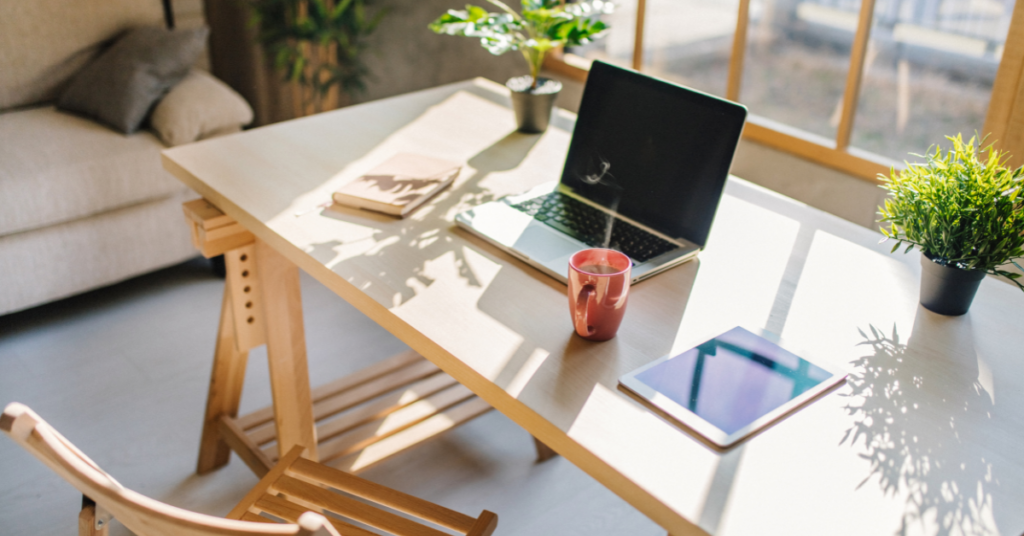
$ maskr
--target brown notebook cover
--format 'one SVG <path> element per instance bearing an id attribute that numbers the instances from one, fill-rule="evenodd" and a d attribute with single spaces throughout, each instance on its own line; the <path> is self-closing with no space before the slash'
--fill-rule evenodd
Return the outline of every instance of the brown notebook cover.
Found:
<path id="1" fill-rule="evenodd" d="M 334 201 L 339 204 L 404 217 L 418 206 L 453 182 L 461 169 L 462 164 L 454 162 L 411 153 L 399 153 L 382 163 L 366 174 L 346 184 L 333 194 Z"/>

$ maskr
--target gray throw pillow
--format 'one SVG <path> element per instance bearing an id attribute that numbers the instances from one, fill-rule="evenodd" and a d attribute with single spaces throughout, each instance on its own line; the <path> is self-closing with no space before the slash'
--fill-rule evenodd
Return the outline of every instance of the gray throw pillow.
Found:
<path id="1" fill-rule="evenodd" d="M 169 30 L 159 27 L 141 27 L 128 32 L 98 58 L 78 73 L 58 100 L 57 108 L 86 115 L 127 134 L 132 134 L 138 129 L 157 100 L 166 92 L 186 76 L 204 48 L 208 32 L 207 28 L 184 30 Z"/>

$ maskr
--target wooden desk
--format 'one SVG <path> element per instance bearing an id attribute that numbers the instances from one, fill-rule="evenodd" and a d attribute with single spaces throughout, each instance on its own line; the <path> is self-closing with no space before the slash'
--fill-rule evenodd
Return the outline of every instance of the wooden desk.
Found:
<path id="1" fill-rule="evenodd" d="M 254 234 L 258 241 L 300 267 L 673 534 L 717 534 L 1021 534 L 1024 525 L 1024 296 L 1006 283 L 986 279 L 968 316 L 955 318 L 936 315 L 918 306 L 918 255 L 889 255 L 877 234 L 734 178 L 729 182 L 706 251 L 695 261 L 636 285 L 619 336 L 606 343 L 590 343 L 573 335 L 563 286 L 451 225 L 457 212 L 559 177 L 574 117 L 561 110 L 545 135 L 516 134 L 503 87 L 480 79 L 363 105 L 164 151 L 164 164 L 170 171 Z M 736 325 L 765 328 L 851 370 L 850 382 L 724 455 L 710 449 L 616 389 L 619 375 Z M 330 191 L 398 151 L 414 151 L 469 162 L 454 186 L 404 221 L 346 209 L 307 211 L 329 199 Z M 292 401 L 296 442 L 310 435 L 302 401 Z"/>

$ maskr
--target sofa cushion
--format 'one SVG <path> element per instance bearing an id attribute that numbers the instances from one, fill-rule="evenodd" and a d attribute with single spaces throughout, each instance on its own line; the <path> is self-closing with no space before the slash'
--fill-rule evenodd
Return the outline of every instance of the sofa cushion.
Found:
<path id="1" fill-rule="evenodd" d="M 70 0 L 0 0 L 0 110 L 53 101 L 77 72 L 97 55 L 103 47 L 119 35 L 134 26 L 162 24 L 163 15 L 161 2 L 154 0 L 112 0 L 92 1 Z"/>
<path id="2" fill-rule="evenodd" d="M 174 30 L 154 26 L 136 28 L 121 38 L 98 58 L 80 71 L 61 95 L 57 103 L 59 109 L 83 114 L 126 134 L 132 134 L 138 129 L 155 103 L 170 89 L 185 77 L 205 47 L 208 29 Z"/>
<path id="3" fill-rule="evenodd" d="M 185 190 L 185 186 L 162 169 L 159 153 L 165 146 L 149 131 L 125 136 L 89 120 L 60 112 L 50 106 L 0 114 L 0 236 L 42 227 L 173 194 Z"/>
<path id="4" fill-rule="evenodd" d="M 169 146 L 175 146 L 195 141 L 229 129 L 235 129 L 248 124 L 253 120 L 253 111 L 246 101 L 236 92 L 224 83 L 202 70 L 193 69 L 185 79 L 173 88 L 155 107 L 150 118 L 150 124 L 159 137 Z"/>

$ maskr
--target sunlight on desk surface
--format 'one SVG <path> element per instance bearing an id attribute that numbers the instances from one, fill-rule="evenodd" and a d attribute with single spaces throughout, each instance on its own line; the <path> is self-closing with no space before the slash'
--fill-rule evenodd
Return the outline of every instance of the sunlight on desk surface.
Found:
<path id="1" fill-rule="evenodd" d="M 564 286 L 451 224 L 460 210 L 558 178 L 569 140 L 570 114 L 539 137 L 515 133 L 504 89 L 479 80 L 368 104 L 167 151 L 168 167 L 204 196 L 317 279 L 676 536 L 702 529 L 717 534 L 1016 534 L 1024 527 L 1024 465 L 1018 449 L 1024 438 L 1024 399 L 1022 297 L 1000 282 L 985 281 L 969 316 L 941 318 L 917 305 L 918 256 L 889 255 L 879 235 L 734 178 L 728 184 L 706 249 L 699 258 L 634 286 L 619 336 L 601 344 L 574 336 Z M 736 325 L 772 330 L 816 357 L 841 364 L 851 372 L 850 382 L 783 419 L 727 454 L 717 453 L 615 388 L 620 376 L 659 357 L 680 351 Z M 404 221 L 352 210 L 319 210 L 296 217 L 294 213 L 322 203 L 334 187 L 397 151 L 414 151 L 468 162 L 455 184 Z"/>

